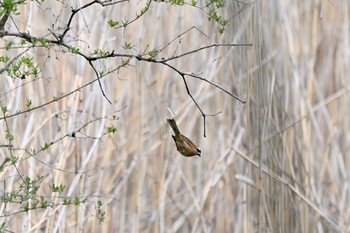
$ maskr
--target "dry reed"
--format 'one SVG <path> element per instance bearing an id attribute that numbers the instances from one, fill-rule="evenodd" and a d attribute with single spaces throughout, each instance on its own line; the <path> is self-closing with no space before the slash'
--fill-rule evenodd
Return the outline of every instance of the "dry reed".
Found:
<path id="1" fill-rule="evenodd" d="M 187 94 L 181 77 L 165 66 L 132 60 L 132 65 L 104 78 L 101 83 L 112 105 L 103 98 L 97 82 L 59 101 L 34 111 L 7 120 L 15 138 L 15 148 L 37 149 L 77 129 L 91 120 L 113 114 L 119 117 L 117 133 L 98 139 L 85 137 L 100 137 L 113 122 L 105 118 L 90 124 L 75 138 L 67 137 L 38 155 L 41 162 L 32 157 L 18 164 L 21 173 L 34 177 L 39 174 L 44 176 L 39 194 L 60 202 L 60 197 L 87 197 L 88 202 L 78 206 L 61 206 L 12 215 L 5 219 L 12 232 L 306 232 L 350 232 L 350 165 L 349 154 L 350 136 L 349 99 L 350 83 L 350 4 L 346 1 L 261 1 L 244 4 L 240 1 L 227 1 L 227 7 L 223 13 L 229 20 L 229 26 L 223 36 L 217 35 L 214 22 L 208 23 L 205 15 L 190 7 L 177 7 L 161 3 L 153 3 L 150 11 L 124 31 L 108 29 L 107 20 L 135 16 L 135 10 L 143 7 L 143 2 L 133 1 L 108 8 L 92 7 L 83 12 L 74 24 L 82 50 L 102 48 L 108 50 L 122 51 L 121 47 L 127 41 L 135 45 L 133 52 L 162 47 L 181 33 L 195 25 L 202 31 L 191 30 L 166 49 L 161 56 L 167 57 L 213 43 L 253 43 L 253 47 L 238 47 L 209 49 L 175 60 L 171 64 L 186 72 L 194 72 L 238 95 L 248 102 L 244 105 L 206 83 L 191 78 L 187 79 L 192 95 L 207 114 L 222 113 L 206 119 L 207 137 L 203 137 L 203 123 L 200 113 Z M 0 97 L 12 113 L 24 108 L 29 99 L 37 106 L 87 83 L 96 77 L 86 61 L 71 54 L 42 48 L 29 52 L 40 65 L 42 78 L 35 81 L 13 79 L 1 74 Z M 45 35 L 53 19 L 60 18 L 53 24 L 63 24 L 70 11 L 68 3 L 45 1 L 40 8 L 32 1 L 14 19 L 20 30 Z M 170 136 L 171 132 L 165 121 L 170 115 L 168 108 L 175 112 L 180 130 L 202 148 L 202 158 L 186 158 L 179 155 Z M 19 178 L 13 166 L 9 166 L 1 173 L 2 191 L 16 190 Z M 107 218 L 102 224 L 98 223 L 93 202 L 97 199 L 103 200 Z M 106 59 L 97 63 L 99 68 L 113 69 L 121 63 L 120 59 Z M 67 185 L 64 193 L 53 196 L 48 187 L 53 183 Z M 19 211 L 19 204 L 11 207 L 2 203 L 1 211 Z M 14 153 L 22 159 L 29 155 L 23 151 L 19 150 Z M 8 149 L 1 148 L 1 158 L 8 156 Z M 20 51 L 8 51 L 13 57 Z M 6 126 L 1 120 L 1 130 Z"/>

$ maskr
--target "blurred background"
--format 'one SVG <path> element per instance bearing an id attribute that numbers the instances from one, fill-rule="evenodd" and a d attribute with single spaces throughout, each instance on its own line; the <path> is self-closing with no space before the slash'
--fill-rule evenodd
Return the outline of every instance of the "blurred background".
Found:
<path id="1" fill-rule="evenodd" d="M 200 112 L 187 93 L 182 78 L 167 66 L 132 59 L 127 67 L 117 69 L 123 62 L 122 58 L 111 58 L 95 61 L 94 65 L 100 70 L 113 71 L 100 81 L 111 104 L 103 97 L 94 72 L 86 60 L 58 46 L 33 48 L 26 52 L 41 69 L 40 78 L 14 79 L 2 72 L 0 80 L 0 98 L 11 114 L 26 110 L 28 101 L 34 106 L 39 106 L 81 88 L 63 99 L 23 114 L 7 118 L 9 128 L 15 139 L 13 154 L 19 157 L 18 169 L 21 174 L 32 177 L 42 175 L 39 194 L 57 204 L 52 208 L 34 210 L 3 217 L 9 231 L 16 232 L 311 232 L 350 232 L 350 167 L 349 152 L 350 140 L 349 99 L 350 83 L 350 3 L 346 1 L 230 1 L 218 12 L 229 22 L 223 36 L 217 32 L 217 25 L 200 9 L 186 5 L 182 7 L 154 1 L 145 15 L 125 28 L 113 29 L 106 23 L 111 19 L 121 22 L 132 19 L 145 6 L 146 1 L 132 1 L 106 7 L 96 4 L 79 12 L 72 22 L 66 43 L 80 48 L 81 52 L 90 54 L 97 49 L 123 54 L 137 55 L 148 50 L 165 48 L 156 58 L 167 58 L 216 43 L 247 43 L 253 46 L 214 47 L 172 60 L 169 64 L 184 72 L 194 73 L 222 87 L 246 101 L 245 105 L 204 81 L 186 76 L 191 94 L 205 113 L 215 115 L 205 118 L 206 137 L 204 137 L 204 122 Z M 45 1 L 41 4 L 31 1 L 20 9 L 21 14 L 13 16 L 5 28 L 9 31 L 29 32 L 36 36 L 44 36 L 65 26 L 73 8 L 78 8 L 89 1 Z M 171 137 L 172 132 L 165 120 L 170 117 L 175 118 L 181 131 L 202 149 L 202 157 L 185 158 L 179 154 Z M 12 166 L 7 166 L 0 174 L 2 193 L 18 189 L 18 171 Z M 65 196 L 86 198 L 85 204 L 65 206 L 60 204 Z M 3 44 L 14 38 L 1 38 L 1 53 L 14 57 L 24 51 L 23 47 L 6 51 Z M 1 203 L 1 213 L 15 213 L 20 210 L 20 205 Z M 106 219 L 99 224 L 95 200 L 102 200 Z M 63 193 L 52 193 L 49 186 L 53 184 L 62 184 L 66 186 Z M 27 151 L 37 151 L 50 142 L 56 143 L 33 157 Z M 116 134 L 105 134 L 107 127 L 117 126 Z M 9 155 L 9 149 L 0 148 L 1 159 Z M 135 46 L 130 50 L 123 49 L 126 42 Z M 0 124 L 3 132 L 6 126 L 3 119 Z M 2 132 L 0 140 L 6 142 Z"/>

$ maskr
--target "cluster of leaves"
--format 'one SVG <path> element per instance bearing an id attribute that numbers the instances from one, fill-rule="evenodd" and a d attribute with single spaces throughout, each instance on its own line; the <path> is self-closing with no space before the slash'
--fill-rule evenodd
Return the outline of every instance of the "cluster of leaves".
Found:
<path id="1" fill-rule="evenodd" d="M 40 187 L 39 183 L 42 179 L 44 177 L 40 176 L 39 175 L 36 179 L 32 179 L 28 177 L 24 178 L 22 182 L 22 183 L 19 184 L 19 188 L 18 190 L 6 193 L 5 192 L 3 196 L 1 196 L 1 202 L 6 203 L 22 203 L 21 206 L 22 211 L 27 212 L 30 210 L 34 209 L 43 208 L 53 207 L 53 203 L 51 203 L 41 196 L 37 198 L 37 193 Z"/>
<path id="2" fill-rule="evenodd" d="M 70 198 L 66 197 L 60 202 L 50 200 L 46 197 L 37 195 L 40 188 L 40 183 L 43 179 L 43 176 L 38 176 L 33 179 L 29 177 L 22 178 L 22 182 L 20 182 L 18 190 L 10 192 L 5 192 L 0 198 L 1 202 L 6 204 L 7 203 L 20 204 L 20 212 L 28 213 L 30 210 L 51 208 L 58 205 L 73 205 L 78 206 L 78 205 L 86 203 L 88 199 L 86 198 L 76 197 Z M 96 214 L 100 222 L 103 222 L 105 218 L 105 212 L 103 209 L 103 201 L 97 200 L 95 204 Z M 60 193 L 64 192 L 65 186 L 52 184 L 49 187 L 53 193 Z M 7 223 L 3 222 L 0 227 L 0 229 L 4 229 Z M 6 217 L 12 213 L 5 213 L 2 217 Z"/>
<path id="3" fill-rule="evenodd" d="M 209 10 L 208 15 L 209 15 L 208 18 L 209 21 L 213 20 L 219 24 L 218 31 L 221 34 L 223 34 L 225 30 L 225 28 L 228 24 L 228 20 L 224 19 L 218 14 L 218 10 L 221 8 L 225 7 L 225 0 L 211 0 L 207 3 L 206 8 Z"/>
<path id="4" fill-rule="evenodd" d="M 197 0 L 186 1 L 184 0 L 160 0 L 159 2 L 169 3 L 170 4 L 180 6 L 188 5 L 199 8 L 200 9 L 205 12 L 208 16 L 208 21 L 214 21 L 219 25 L 217 29 L 220 34 L 223 34 L 225 31 L 225 29 L 228 24 L 228 20 L 224 19 L 221 15 L 220 17 L 219 9 L 224 8 L 226 3 L 225 0 L 209 0 L 205 1 L 204 6 L 199 6 L 200 2 Z M 115 28 L 126 27 L 131 23 L 133 22 L 145 14 L 149 9 L 152 1 L 148 1 L 146 5 L 140 12 L 136 17 L 135 19 L 130 21 L 128 20 L 123 20 L 119 21 L 111 19 L 107 22 L 111 28 Z"/>
<path id="5" fill-rule="evenodd" d="M 127 20 L 127 19 L 119 21 L 111 19 L 108 22 L 108 23 L 111 28 L 115 28 L 115 29 L 123 27 L 124 28 L 128 27 L 127 26 L 135 21 L 144 15 L 150 8 L 152 1 L 153 0 L 148 0 L 145 6 L 141 9 L 141 10 L 139 14 L 138 12 L 135 18 L 131 20 Z"/>
<path id="6" fill-rule="evenodd" d="M 33 58 L 31 57 L 23 56 L 17 61 L 15 61 L 8 66 L 6 70 L 8 75 L 13 78 L 19 78 L 23 79 L 27 76 L 32 75 L 37 79 L 40 72 L 40 70 L 39 65 L 35 64 L 34 65 Z"/>
<path id="7" fill-rule="evenodd" d="M 9 13 L 17 15 L 21 13 L 18 10 L 18 6 L 22 5 L 27 1 L 25 0 L 3 0 L 0 4 L 0 17 L 6 14 L 10 14 Z"/>
<path id="8" fill-rule="evenodd" d="M 220 34 L 223 34 L 228 24 L 228 20 L 225 19 L 221 16 L 220 15 L 219 11 L 220 9 L 225 7 L 227 1 L 223 0 L 208 0 L 204 1 L 204 5 L 205 6 L 200 6 L 200 5 L 203 1 L 195 0 L 188 1 L 182 0 L 160 0 L 160 2 L 170 3 L 171 4 L 179 6 L 188 5 L 189 5 L 200 8 L 202 10 L 208 15 L 208 20 L 210 21 L 214 21 L 219 25 L 217 29 Z"/>

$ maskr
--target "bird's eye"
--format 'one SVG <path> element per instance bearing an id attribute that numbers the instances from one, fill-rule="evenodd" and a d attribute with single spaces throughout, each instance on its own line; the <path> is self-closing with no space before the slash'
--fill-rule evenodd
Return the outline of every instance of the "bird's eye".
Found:
<path id="1" fill-rule="evenodd" d="M 197 151 L 200 155 L 201 152 L 201 149 L 197 147 Z"/>

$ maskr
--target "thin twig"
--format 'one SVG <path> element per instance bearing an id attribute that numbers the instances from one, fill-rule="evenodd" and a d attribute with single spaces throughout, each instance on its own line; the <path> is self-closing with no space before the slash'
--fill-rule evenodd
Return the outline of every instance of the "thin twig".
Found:
<path id="1" fill-rule="evenodd" d="M 90 65 L 94 71 L 96 75 L 99 86 L 102 93 L 102 94 L 109 103 L 112 104 L 112 103 L 106 95 L 103 89 L 100 79 L 100 75 L 90 60 L 89 63 Z"/>
<path id="2" fill-rule="evenodd" d="M 160 49 L 159 48 L 158 53 L 161 53 L 163 51 L 175 41 L 181 38 L 181 36 L 182 36 L 190 31 L 194 29 L 196 29 L 202 34 L 207 37 L 207 35 L 200 30 L 195 26 L 192 26 L 192 27 L 188 29 L 181 33 L 173 39 L 170 41 L 164 46 Z"/>
<path id="3" fill-rule="evenodd" d="M 179 55 L 170 57 L 165 59 L 162 59 L 161 62 L 166 62 L 180 58 L 191 54 L 199 52 L 199 51 L 211 48 L 220 47 L 228 47 L 245 46 L 252 46 L 252 43 L 243 43 L 239 44 L 213 44 L 201 47 L 184 53 Z"/>

